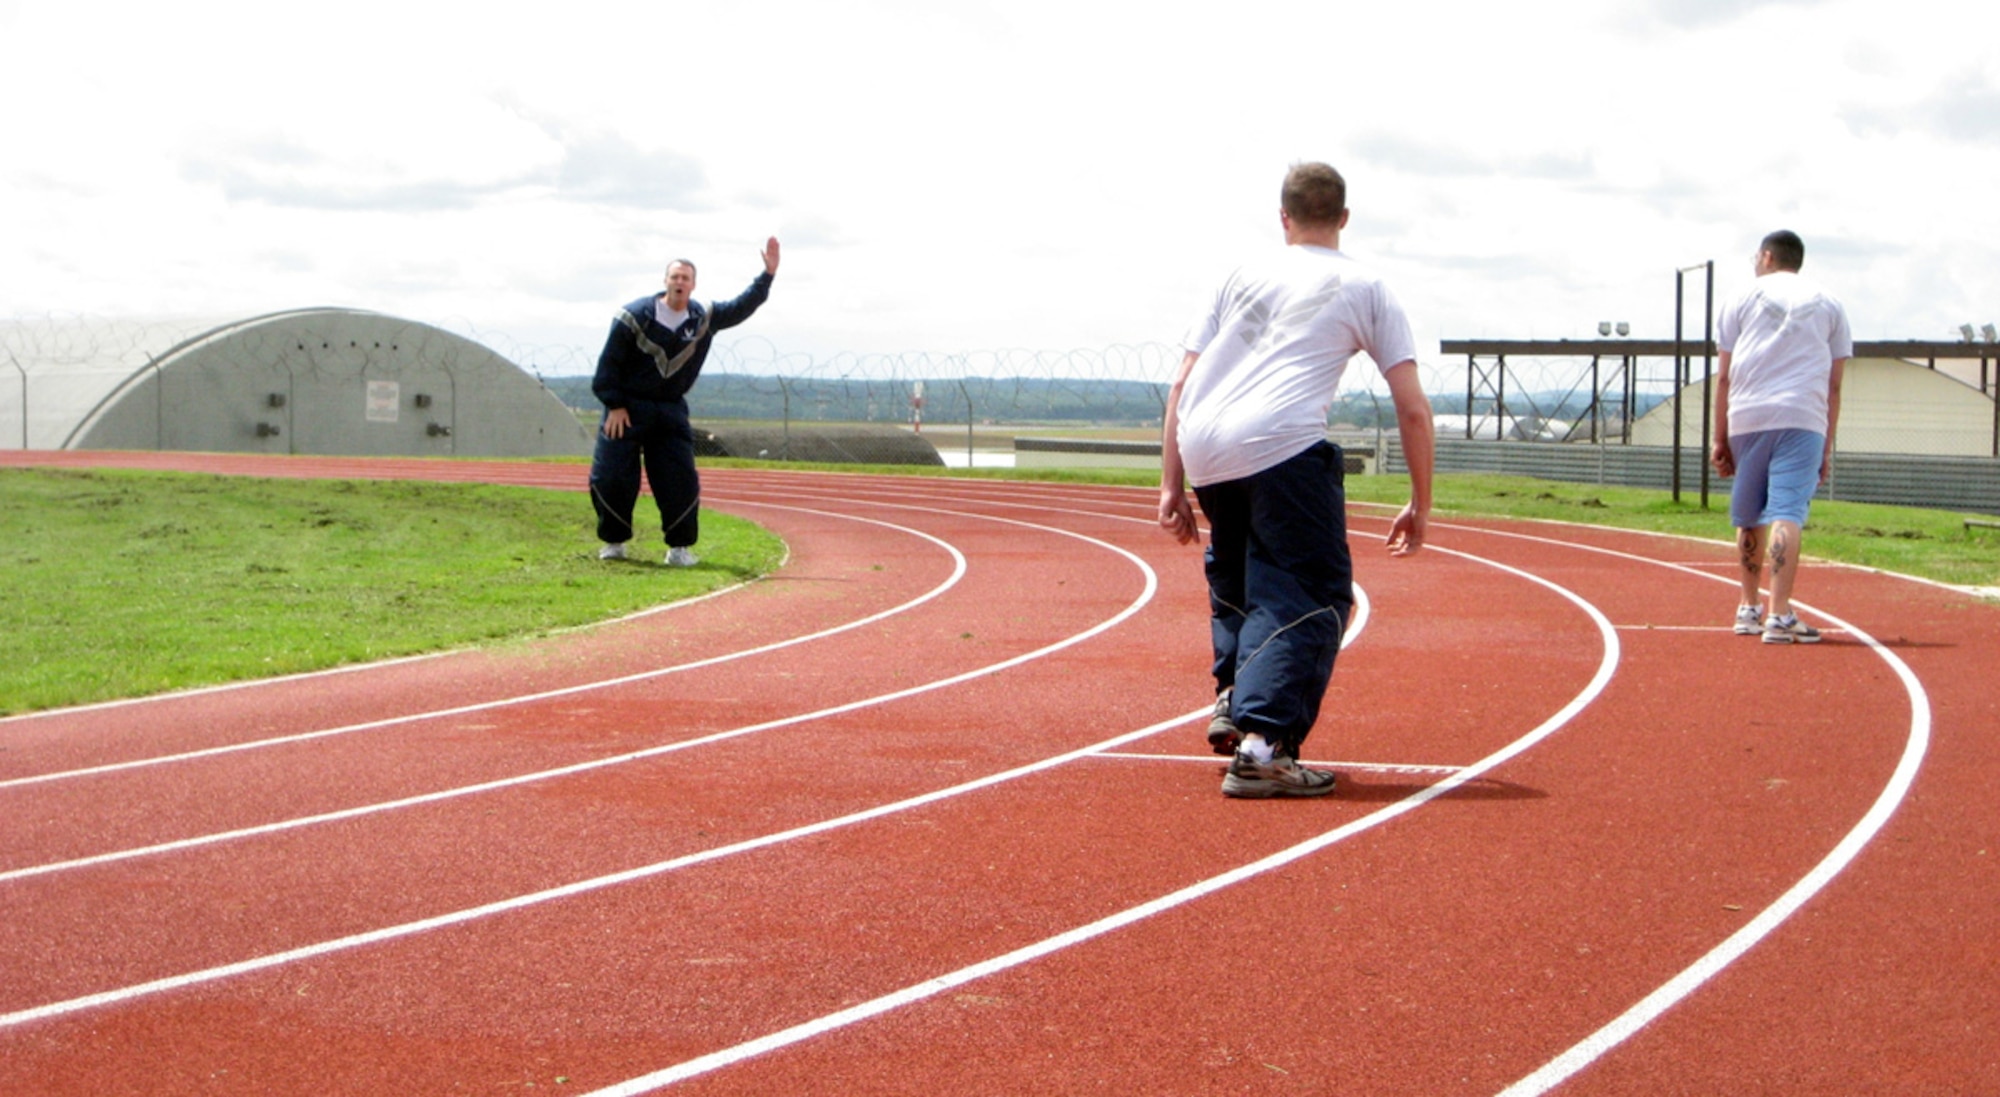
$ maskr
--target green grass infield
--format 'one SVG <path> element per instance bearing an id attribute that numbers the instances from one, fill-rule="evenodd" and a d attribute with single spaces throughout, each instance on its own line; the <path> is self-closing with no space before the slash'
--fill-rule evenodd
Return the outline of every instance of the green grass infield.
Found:
<path id="1" fill-rule="evenodd" d="M 711 512 L 703 513 L 699 567 L 666 568 L 656 515 L 642 499 L 630 561 L 599 562 L 590 505 L 583 493 L 516 487 L 392 481 L 284 480 L 151 472 L 0 470 L 0 714 L 100 701 L 532 636 L 634 612 L 764 574 L 778 565 L 786 549 L 774 535 L 748 522 Z"/>

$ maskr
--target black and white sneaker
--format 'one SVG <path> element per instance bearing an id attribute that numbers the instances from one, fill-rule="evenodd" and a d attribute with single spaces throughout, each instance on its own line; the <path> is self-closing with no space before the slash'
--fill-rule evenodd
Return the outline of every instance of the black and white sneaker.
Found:
<path id="1" fill-rule="evenodd" d="M 1226 689 L 1218 696 L 1207 734 L 1207 739 L 1214 753 L 1226 757 L 1234 756 L 1241 741 L 1241 733 L 1231 716 L 1231 703 L 1232 689 Z"/>
<path id="2" fill-rule="evenodd" d="M 1773 615 L 1765 622 L 1762 639 L 1764 644 L 1811 644 L 1821 641 L 1821 635 L 1818 630 L 1801 622 L 1794 613 L 1781 616 Z"/>
<path id="3" fill-rule="evenodd" d="M 1289 756 L 1277 753 L 1269 764 L 1257 762 L 1249 753 L 1240 751 L 1234 755 L 1221 786 L 1222 795 L 1234 798 L 1294 798 L 1323 796 L 1334 792 L 1337 776 L 1331 771 L 1308 769 Z"/>

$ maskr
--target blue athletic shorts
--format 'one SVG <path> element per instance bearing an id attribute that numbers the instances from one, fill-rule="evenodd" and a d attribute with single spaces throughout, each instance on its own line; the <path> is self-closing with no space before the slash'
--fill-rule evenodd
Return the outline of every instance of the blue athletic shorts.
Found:
<path id="1" fill-rule="evenodd" d="M 1732 525 L 1739 529 L 1757 528 L 1781 519 L 1804 526 L 1810 501 L 1818 487 L 1825 446 L 1825 435 L 1801 429 L 1781 429 L 1730 436 L 1730 445 L 1736 463 L 1730 508 Z"/>

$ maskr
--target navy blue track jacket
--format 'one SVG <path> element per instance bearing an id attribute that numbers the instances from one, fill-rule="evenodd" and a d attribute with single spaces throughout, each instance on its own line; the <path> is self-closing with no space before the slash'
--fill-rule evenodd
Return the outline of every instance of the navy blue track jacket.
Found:
<path id="1" fill-rule="evenodd" d="M 766 301 L 774 275 L 761 272 L 744 292 L 732 301 L 703 304 L 690 299 L 687 320 L 677 329 L 664 328 L 655 317 L 656 293 L 628 303 L 611 327 L 593 378 L 593 393 L 607 409 L 626 408 L 634 401 L 670 402 L 683 398 L 697 378 L 715 333 L 746 321 Z M 663 363 L 684 351 L 699 330 L 701 336 L 691 355 L 669 376 L 663 376 Z M 708 321 L 705 332 L 701 327 L 704 315 Z"/>

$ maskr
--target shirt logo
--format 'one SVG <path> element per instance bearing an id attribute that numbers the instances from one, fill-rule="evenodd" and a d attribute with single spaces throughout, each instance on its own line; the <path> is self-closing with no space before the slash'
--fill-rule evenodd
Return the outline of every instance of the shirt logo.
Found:
<path id="1" fill-rule="evenodd" d="M 1337 274 L 1310 294 L 1293 299 L 1274 318 L 1263 301 L 1252 302 L 1246 311 L 1238 333 L 1243 342 L 1254 351 L 1266 350 L 1282 344 L 1305 329 L 1340 295 L 1343 283 Z"/>

